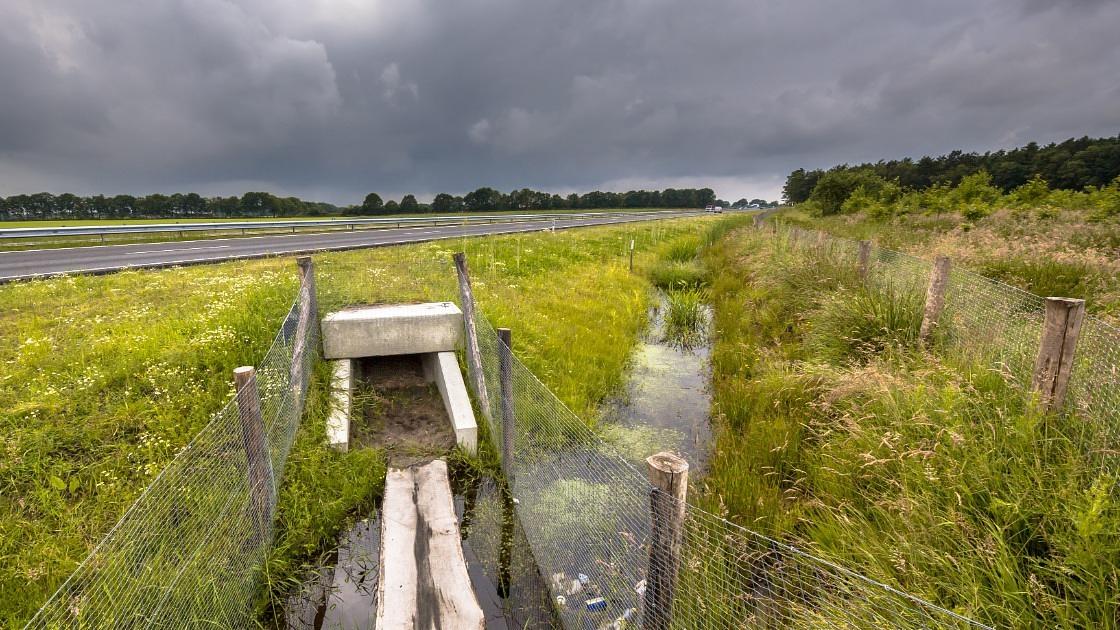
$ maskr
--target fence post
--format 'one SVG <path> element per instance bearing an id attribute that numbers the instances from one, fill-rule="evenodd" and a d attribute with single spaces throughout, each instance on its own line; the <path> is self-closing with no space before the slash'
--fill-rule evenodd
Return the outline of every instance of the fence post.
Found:
<path id="1" fill-rule="evenodd" d="M 869 271 L 871 248 L 871 242 L 868 240 L 860 240 L 859 245 L 857 269 L 860 280 L 866 280 Z"/>
<path id="2" fill-rule="evenodd" d="M 1075 351 L 1085 313 L 1085 300 L 1056 297 L 1046 297 L 1045 321 L 1032 381 L 1032 389 L 1040 393 L 1044 410 L 1050 411 L 1060 408 L 1064 401 L 1073 366 Z"/>
<path id="3" fill-rule="evenodd" d="M 632 274 L 633 268 L 635 242 L 634 239 L 630 239 L 629 256 L 629 270 Z"/>
<path id="4" fill-rule="evenodd" d="M 470 373 L 473 377 L 475 391 L 480 405 L 486 418 L 492 421 L 488 394 L 478 341 L 475 319 L 475 307 L 472 288 L 466 258 L 463 252 L 454 253 L 453 258 L 457 273 L 460 297 L 464 313 L 464 322 L 466 337 L 467 361 Z"/>
<path id="5" fill-rule="evenodd" d="M 242 366 L 234 370 L 237 406 L 243 447 L 247 457 L 247 474 L 253 535 L 251 540 L 255 544 L 265 540 L 271 523 L 271 514 L 274 478 L 269 453 L 256 378 L 255 368 L 251 366 Z"/>
<path id="6" fill-rule="evenodd" d="M 936 257 L 930 276 L 919 339 L 923 344 L 928 342 L 938 324 L 944 305 L 945 294 L 948 282 L 951 265 L 950 259 L 946 256 L 941 255 Z"/>
<path id="7" fill-rule="evenodd" d="M 686 505 L 689 466 L 686 460 L 672 453 L 662 452 L 646 458 L 649 483 L 654 487 L 651 491 L 651 521 L 649 562 L 646 581 L 644 627 L 648 630 L 664 630 L 671 626 L 673 601 L 680 561 Z"/>
<path id="8" fill-rule="evenodd" d="M 297 258 L 297 262 L 300 280 L 300 290 L 298 294 L 299 304 L 299 314 L 293 347 L 290 371 L 290 377 L 293 394 L 293 401 L 297 409 L 302 409 L 302 398 L 304 391 L 304 383 L 306 362 L 305 357 L 309 330 L 313 323 L 317 302 L 313 263 L 310 256 Z"/>
<path id="9" fill-rule="evenodd" d="M 513 384 L 512 373 L 512 346 L 511 330 L 507 328 L 498 328 L 497 332 L 499 341 L 499 367 L 501 398 L 502 424 L 502 445 L 501 449 L 502 463 L 505 468 L 507 480 L 512 486 L 513 478 L 513 457 L 514 453 L 515 419 Z"/>

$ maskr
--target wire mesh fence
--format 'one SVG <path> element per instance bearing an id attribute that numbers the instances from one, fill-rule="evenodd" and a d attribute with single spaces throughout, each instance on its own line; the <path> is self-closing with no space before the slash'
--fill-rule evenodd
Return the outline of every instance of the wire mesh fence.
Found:
<path id="1" fill-rule="evenodd" d="M 30 621 L 26 628 L 91 627 L 243 627 L 251 624 L 251 608 L 262 561 L 271 541 L 277 492 L 302 411 L 318 337 L 314 284 L 304 281 L 267 353 L 235 395 L 142 493 L 114 527 Z"/>
<path id="2" fill-rule="evenodd" d="M 1033 380 L 1045 323 L 1046 298 L 963 269 L 953 268 L 950 273 L 938 328 L 941 343 L 961 356 L 999 371 L 1006 381 L 1020 388 L 1028 395 Z M 1110 458 L 1120 454 L 1120 329 L 1097 317 L 1086 315 L 1076 345 L 1065 409 L 1082 421 L 1082 433 L 1088 448 L 1107 466 L 1114 465 Z M 870 244 L 870 260 L 865 281 L 880 287 L 890 286 L 924 296 L 933 265 L 930 261 Z M 854 240 L 775 224 L 775 236 L 800 247 L 817 247 L 849 257 L 855 267 L 860 243 Z"/>
<path id="3" fill-rule="evenodd" d="M 497 444 L 507 435 L 513 443 L 502 463 L 529 546 L 547 583 L 562 625 L 568 628 L 624 627 L 627 622 L 651 628 L 908 628 L 964 628 L 985 626 L 728 521 L 691 505 L 682 506 L 649 482 L 640 462 L 628 458 L 562 404 L 521 362 L 511 355 L 503 371 L 504 345 L 488 322 L 481 315 L 475 318 L 491 432 Z M 654 503 L 685 513 L 677 540 L 669 543 L 672 555 L 651 554 Z M 654 581 L 663 595 L 650 598 Z"/>

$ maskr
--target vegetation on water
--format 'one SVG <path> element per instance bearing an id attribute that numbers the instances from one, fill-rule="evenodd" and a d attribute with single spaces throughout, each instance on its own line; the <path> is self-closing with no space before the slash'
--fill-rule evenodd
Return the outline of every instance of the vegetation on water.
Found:
<path id="1" fill-rule="evenodd" d="M 784 236 L 743 229 L 705 249 L 704 259 L 710 272 L 715 335 L 712 362 L 714 450 L 697 499 L 711 511 L 969 617 L 1002 628 L 1115 628 L 1120 610 L 1120 505 L 1115 496 L 1116 475 L 1093 457 L 1083 419 L 1044 415 L 1033 400 L 995 369 L 937 341 L 925 351 L 916 342 L 923 301 L 920 288 L 860 283 L 851 260 L 825 249 L 792 246 Z M 860 218 L 852 229 L 872 229 Z"/>
<path id="2" fill-rule="evenodd" d="M 291 258 L 283 258 L 154 271 L 131 271 L 105 276 L 75 276 L 6 285 L 0 288 L 0 426 L 0 626 L 20 626 L 74 569 L 141 491 L 232 395 L 231 369 L 254 362 L 264 354 L 296 291 L 296 272 Z M 516 354 L 580 417 L 595 419 L 598 402 L 619 387 L 629 354 L 643 326 L 653 296 L 642 276 L 652 264 L 658 244 L 703 229 L 714 220 L 702 218 L 463 240 L 325 254 L 315 257 L 321 307 L 324 311 L 355 303 L 457 299 L 451 251 L 467 251 L 479 304 L 490 321 L 513 328 Z M 309 399 L 308 419 L 298 433 L 280 494 L 277 545 L 268 563 L 267 578 L 279 588 L 290 582 L 303 562 L 329 545 L 348 517 L 361 513 L 375 500 L 382 455 L 366 448 L 338 454 L 322 445 L 326 374 L 319 367 Z M 635 275 L 628 272 L 629 239 L 636 240 Z"/>

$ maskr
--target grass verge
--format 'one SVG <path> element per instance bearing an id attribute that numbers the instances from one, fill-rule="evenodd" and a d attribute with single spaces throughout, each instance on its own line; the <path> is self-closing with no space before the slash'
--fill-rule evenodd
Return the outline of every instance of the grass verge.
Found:
<path id="1" fill-rule="evenodd" d="M 19 627 L 80 562 L 154 476 L 232 395 L 231 370 L 262 357 L 296 290 L 295 267 L 290 257 L 173 269 L 48 279 L 0 286 L 0 411 L 0 626 Z M 643 326 L 651 295 L 643 276 L 661 243 L 681 235 L 702 232 L 713 219 L 692 219 L 451 241 L 327 254 L 315 257 L 322 306 L 327 310 L 354 303 L 441 300 L 457 298 L 449 254 L 456 249 L 467 251 L 481 309 L 493 322 L 514 328 L 517 355 L 580 416 L 594 420 L 597 402 L 619 386 L 630 350 Z M 316 411 L 324 376 L 318 371 L 308 418 L 296 439 L 279 508 L 278 552 L 269 563 L 268 581 L 282 586 L 306 557 L 329 543 L 348 517 L 361 512 L 375 499 L 379 453 L 336 454 L 322 446 L 322 411 Z M 629 240 L 636 241 L 635 275 L 626 270 Z"/>
<path id="2" fill-rule="evenodd" d="M 1120 507 L 1115 498 L 1115 475 L 1098 467 L 1076 419 L 1042 415 L 1029 395 L 1008 384 L 999 372 L 937 344 L 926 352 L 914 343 L 920 322 L 921 298 L 900 287 L 863 285 L 855 278 L 851 260 L 791 247 L 787 240 L 744 229 L 706 250 L 714 310 L 713 411 L 715 445 L 700 499 L 709 509 L 763 533 L 787 539 L 819 555 L 959 613 L 1002 628 L 1101 628 L 1117 626 L 1120 582 Z"/>

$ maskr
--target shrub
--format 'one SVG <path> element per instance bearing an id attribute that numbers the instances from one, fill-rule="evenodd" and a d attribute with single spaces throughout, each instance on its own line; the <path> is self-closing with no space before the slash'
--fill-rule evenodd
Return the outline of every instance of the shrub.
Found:
<path id="1" fill-rule="evenodd" d="M 850 170 L 844 169 L 830 171 L 821 177 L 810 196 L 810 200 L 820 205 L 821 214 L 826 216 L 840 213 L 844 203 L 858 188 L 863 187 L 866 194 L 873 195 L 876 200 L 887 182 L 869 170 Z"/>
<path id="2" fill-rule="evenodd" d="M 1015 189 L 1010 194 L 1010 199 L 1013 205 L 1022 208 L 1033 208 L 1044 204 L 1047 200 L 1050 194 L 1050 190 L 1046 181 L 1036 175 L 1031 180 Z"/>
<path id="3" fill-rule="evenodd" d="M 965 176 L 953 191 L 951 197 L 956 203 L 973 207 L 990 207 L 1000 200 L 1002 196 L 1001 191 L 992 185 L 990 175 L 985 171 L 980 171 L 971 175 Z"/>

